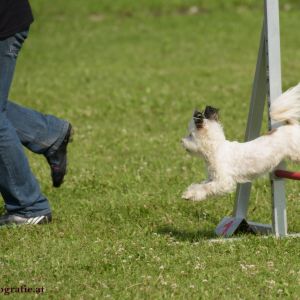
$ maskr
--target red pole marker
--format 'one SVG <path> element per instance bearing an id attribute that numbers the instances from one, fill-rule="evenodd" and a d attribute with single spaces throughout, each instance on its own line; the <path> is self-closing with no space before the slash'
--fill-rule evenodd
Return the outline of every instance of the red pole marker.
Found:
<path id="1" fill-rule="evenodd" d="M 275 170 L 274 174 L 278 177 L 281 178 L 283 178 L 295 180 L 300 180 L 300 172 L 296 172 L 283 170 Z"/>
<path id="2" fill-rule="evenodd" d="M 224 228 L 222 232 L 222 235 L 226 235 L 227 232 L 231 226 L 234 222 L 234 220 L 230 221 L 230 222 L 225 224 L 223 228 Z"/>

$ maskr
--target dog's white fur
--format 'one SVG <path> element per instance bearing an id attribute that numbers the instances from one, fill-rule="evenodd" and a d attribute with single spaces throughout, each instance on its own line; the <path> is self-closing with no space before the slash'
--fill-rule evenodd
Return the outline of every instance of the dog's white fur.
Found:
<path id="1" fill-rule="evenodd" d="M 181 140 L 185 149 L 192 154 L 202 157 L 206 162 L 208 174 L 208 179 L 203 182 L 190 185 L 187 190 L 183 193 L 182 198 L 194 201 L 200 201 L 205 199 L 209 196 L 219 195 L 233 191 L 238 183 L 250 182 L 255 178 L 263 174 L 271 171 L 284 159 L 289 159 L 293 161 L 300 162 L 300 126 L 298 122 L 300 118 L 300 84 L 290 89 L 272 102 L 270 110 L 271 119 L 275 122 L 280 122 L 285 124 L 265 135 L 261 136 L 249 142 L 242 143 L 226 140 L 222 126 L 217 119 L 210 119 L 204 118 L 201 128 L 197 128 L 194 119 L 191 120 L 189 127 L 189 135 Z"/>

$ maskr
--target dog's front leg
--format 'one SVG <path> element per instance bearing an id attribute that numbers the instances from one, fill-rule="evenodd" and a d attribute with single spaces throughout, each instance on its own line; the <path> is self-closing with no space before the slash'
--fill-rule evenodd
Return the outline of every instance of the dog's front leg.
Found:
<path id="1" fill-rule="evenodd" d="M 183 193 L 182 198 L 187 200 L 196 201 L 200 201 L 204 200 L 209 196 L 222 194 L 230 191 L 229 186 L 225 186 L 216 181 L 209 181 L 209 182 L 197 184 L 193 184 L 189 186 L 187 190 Z"/>

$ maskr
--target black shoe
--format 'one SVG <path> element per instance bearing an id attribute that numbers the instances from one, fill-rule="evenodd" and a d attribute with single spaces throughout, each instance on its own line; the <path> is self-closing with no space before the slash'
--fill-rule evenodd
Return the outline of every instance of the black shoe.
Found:
<path id="1" fill-rule="evenodd" d="M 37 225 L 42 224 L 49 223 L 52 221 L 52 217 L 51 213 L 44 215 L 33 217 L 27 217 L 18 215 L 10 214 L 7 213 L 7 214 L 2 215 L 0 218 L 0 226 L 9 225 Z"/>
<path id="2" fill-rule="evenodd" d="M 64 177 L 67 171 L 67 149 L 68 143 L 72 141 L 71 140 L 73 133 L 72 125 L 70 124 L 69 123 L 69 127 L 65 137 L 58 149 L 52 155 L 48 156 L 46 156 L 46 158 L 50 166 L 53 185 L 55 187 L 60 187 L 60 186 L 63 182 Z"/>

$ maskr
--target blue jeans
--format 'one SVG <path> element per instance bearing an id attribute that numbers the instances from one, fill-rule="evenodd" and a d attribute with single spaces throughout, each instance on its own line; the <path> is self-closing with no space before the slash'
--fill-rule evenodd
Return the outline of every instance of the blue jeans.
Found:
<path id="1" fill-rule="evenodd" d="M 69 123 L 50 115 L 45 115 L 33 110 L 18 105 L 13 102 L 8 100 L 9 91 L 12 81 L 18 54 L 28 34 L 28 30 L 4 39 L 0 39 L 0 192 L 4 200 L 7 212 L 29 217 L 37 216 L 49 213 L 51 211 L 47 198 L 41 193 L 39 185 L 31 170 L 27 159 L 24 152 L 23 145 L 33 152 L 38 154 L 51 155 L 60 145 L 66 134 Z"/>

